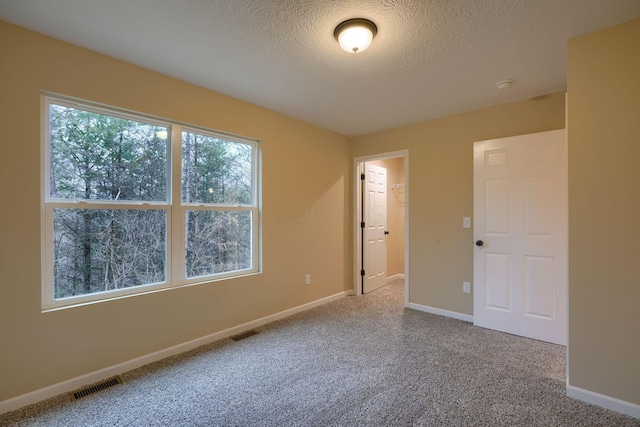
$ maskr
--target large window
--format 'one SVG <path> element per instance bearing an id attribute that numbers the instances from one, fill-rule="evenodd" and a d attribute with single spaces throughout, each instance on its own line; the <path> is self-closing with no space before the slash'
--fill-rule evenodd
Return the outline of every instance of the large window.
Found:
<path id="1" fill-rule="evenodd" d="M 259 178 L 257 141 L 250 140 L 136 114 L 55 97 L 44 96 L 43 179 L 43 308 L 54 308 L 169 287 L 259 272 Z"/>

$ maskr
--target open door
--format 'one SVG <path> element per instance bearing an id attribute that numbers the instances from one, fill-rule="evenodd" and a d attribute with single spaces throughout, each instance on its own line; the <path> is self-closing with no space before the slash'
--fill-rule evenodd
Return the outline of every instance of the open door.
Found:
<path id="1" fill-rule="evenodd" d="M 567 146 L 565 129 L 493 140 L 476 142 L 474 146 L 474 214 L 475 218 L 474 281 L 474 325 L 559 344 L 566 345 L 567 333 L 567 254 L 568 250 Z"/>
<path id="2" fill-rule="evenodd" d="M 362 232 L 362 252 L 363 256 L 362 293 L 370 292 L 385 285 L 387 278 L 387 256 L 386 237 L 388 233 L 387 228 L 387 172 L 385 168 L 365 162 L 362 177 L 362 198 L 363 204 L 361 224 Z"/>

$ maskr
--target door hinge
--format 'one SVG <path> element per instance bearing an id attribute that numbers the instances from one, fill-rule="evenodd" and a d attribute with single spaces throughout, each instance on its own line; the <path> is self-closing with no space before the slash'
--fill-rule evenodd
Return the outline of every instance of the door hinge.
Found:
<path id="1" fill-rule="evenodd" d="M 365 222 L 361 222 L 360 224 L 361 228 L 365 228 Z"/>
<path id="2" fill-rule="evenodd" d="M 360 178 L 361 180 L 365 180 L 365 174 L 363 173 L 361 173 Z"/>
<path id="3" fill-rule="evenodd" d="M 365 270 L 361 270 L 360 274 L 361 272 L 361 276 L 365 276 Z"/>

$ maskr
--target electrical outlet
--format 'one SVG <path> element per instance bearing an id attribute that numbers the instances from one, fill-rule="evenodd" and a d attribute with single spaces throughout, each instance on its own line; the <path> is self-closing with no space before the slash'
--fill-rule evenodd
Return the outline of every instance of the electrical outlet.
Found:
<path id="1" fill-rule="evenodd" d="M 463 282 L 463 292 L 466 293 L 470 293 L 471 291 L 471 283 L 469 282 Z"/>
<path id="2" fill-rule="evenodd" d="M 463 217 L 463 228 L 471 228 L 471 218 L 469 217 Z"/>
<path id="3" fill-rule="evenodd" d="M 310 274 L 306 274 L 305 277 L 305 285 L 310 285 L 311 283 L 311 276 Z"/>

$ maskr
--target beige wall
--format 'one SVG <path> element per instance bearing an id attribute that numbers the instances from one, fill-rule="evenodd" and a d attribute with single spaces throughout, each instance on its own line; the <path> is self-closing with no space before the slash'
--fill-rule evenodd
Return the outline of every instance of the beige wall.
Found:
<path id="1" fill-rule="evenodd" d="M 390 188 L 392 184 L 405 184 L 404 158 L 392 158 L 367 162 L 383 167 L 387 169 L 387 229 L 390 233 L 387 238 L 387 277 L 404 274 L 404 251 L 405 217 L 404 194 Z"/>
<path id="2" fill-rule="evenodd" d="M 473 296 L 462 292 L 462 282 L 473 280 L 473 230 L 462 228 L 462 217 L 473 216 L 473 142 L 489 139 L 564 128 L 565 97 L 562 92 L 529 100 L 508 104 L 389 130 L 354 138 L 352 153 L 356 157 L 405 149 L 409 149 L 409 218 L 410 242 L 409 277 L 410 283 L 409 302 L 440 309 L 471 315 Z"/>
<path id="3" fill-rule="evenodd" d="M 559 93 L 349 139 L 293 119 L 0 22 L 0 112 L 3 134 L 0 161 L 0 190 L 3 198 L 0 214 L 0 400 L 16 396 L 351 288 L 352 283 L 351 158 L 408 148 L 411 163 L 410 260 L 410 302 L 472 315 L 472 295 L 462 294 L 462 282 L 472 280 L 473 231 L 461 228 L 461 218 L 473 214 L 472 145 L 474 141 L 564 128 L 564 95 Z M 44 314 L 40 311 L 40 139 L 39 102 L 42 89 L 260 139 L 263 147 L 264 274 L 162 292 Z M 636 185 L 640 180 L 640 88 L 636 80 L 640 72 L 640 19 L 573 40 L 569 44 L 569 152 L 570 258 L 569 381 L 571 385 L 640 404 L 640 341 L 638 333 L 640 323 L 638 270 L 640 201 Z M 313 286 L 304 286 L 304 273 L 312 273 Z"/>
<path id="4" fill-rule="evenodd" d="M 569 153 L 569 381 L 570 385 L 620 399 L 640 405 L 640 124 L 640 18 L 628 23 L 571 40 L 568 45 L 568 129 Z"/>
<path id="5" fill-rule="evenodd" d="M 0 22 L 0 115 L 2 122 L 0 166 L 0 193 L 3 199 L 0 214 L 0 401 L 54 384 L 324 297 L 352 288 L 351 216 L 344 209 L 351 206 L 351 164 L 348 138 L 225 96 Z M 161 292 L 48 313 L 40 313 L 40 94 L 42 90 L 49 91 L 260 139 L 263 152 L 263 274 Z M 312 285 L 304 286 L 304 273 L 312 274 Z"/>

